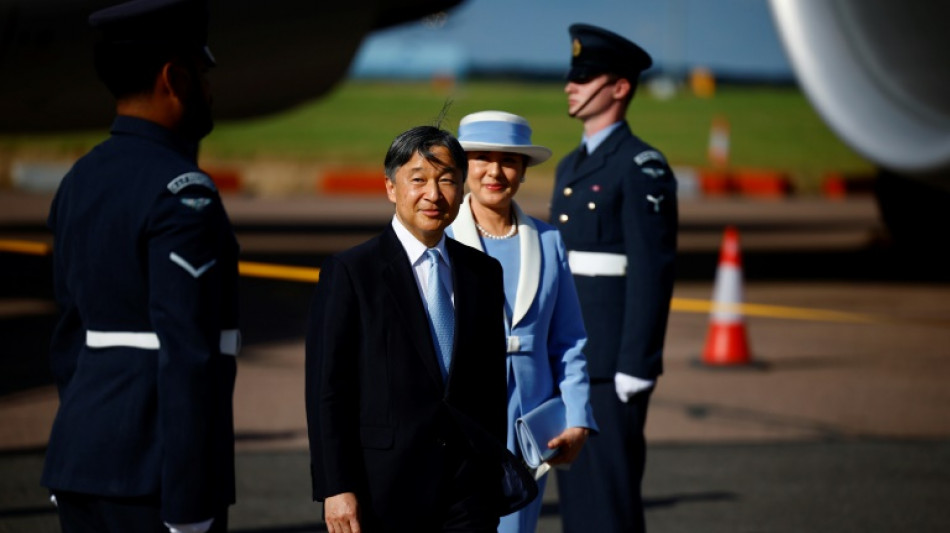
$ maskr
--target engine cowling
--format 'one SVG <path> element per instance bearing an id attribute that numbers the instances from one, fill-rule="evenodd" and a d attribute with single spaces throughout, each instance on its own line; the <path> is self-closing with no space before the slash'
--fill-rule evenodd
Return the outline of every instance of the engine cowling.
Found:
<path id="1" fill-rule="evenodd" d="M 950 31 L 950 1 L 843 0 L 769 0 L 773 18 L 801 88 L 830 128 L 847 144 L 879 167 L 877 194 L 883 218 L 897 242 L 934 248 L 932 238 L 945 239 L 950 227 L 950 91 L 950 58 L 946 44 Z"/>

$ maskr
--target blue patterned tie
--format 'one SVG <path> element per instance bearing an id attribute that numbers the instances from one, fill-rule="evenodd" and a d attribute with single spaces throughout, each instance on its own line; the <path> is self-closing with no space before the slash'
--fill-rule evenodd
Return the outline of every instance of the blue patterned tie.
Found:
<path id="1" fill-rule="evenodd" d="M 439 259 L 440 255 L 437 249 L 426 249 L 429 262 L 429 270 L 426 296 L 431 329 L 443 379 L 447 378 L 450 366 L 454 337 L 454 310 L 448 293 L 440 277 Z"/>

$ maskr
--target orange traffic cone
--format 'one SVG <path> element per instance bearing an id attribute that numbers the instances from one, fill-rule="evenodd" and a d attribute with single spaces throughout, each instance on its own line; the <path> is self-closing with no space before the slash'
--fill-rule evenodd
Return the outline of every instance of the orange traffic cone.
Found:
<path id="1" fill-rule="evenodd" d="M 714 298 L 711 314 L 711 321 L 701 361 L 708 365 L 742 365 L 750 363 L 751 359 L 744 322 L 741 312 L 742 296 L 742 270 L 738 231 L 734 226 L 728 226 L 724 233 L 714 288 Z"/>

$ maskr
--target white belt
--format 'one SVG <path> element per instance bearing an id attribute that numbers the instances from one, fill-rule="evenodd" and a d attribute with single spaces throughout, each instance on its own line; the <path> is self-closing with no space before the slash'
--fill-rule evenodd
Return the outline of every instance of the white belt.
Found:
<path id="1" fill-rule="evenodd" d="M 572 274 L 583 276 L 626 276 L 627 257 L 623 254 L 595 252 L 568 251 L 568 261 Z"/>
<path id="2" fill-rule="evenodd" d="M 507 351 L 509 354 L 516 353 L 529 353 L 533 351 L 534 335 L 523 335 L 519 336 L 507 336 Z"/>
<path id="3" fill-rule="evenodd" d="M 91 348 L 128 347 L 150 350 L 159 350 L 160 342 L 156 332 L 109 332 L 86 330 L 86 345 Z M 221 330 L 219 345 L 220 353 L 235 356 L 239 353 L 241 345 L 241 338 L 239 329 Z"/>

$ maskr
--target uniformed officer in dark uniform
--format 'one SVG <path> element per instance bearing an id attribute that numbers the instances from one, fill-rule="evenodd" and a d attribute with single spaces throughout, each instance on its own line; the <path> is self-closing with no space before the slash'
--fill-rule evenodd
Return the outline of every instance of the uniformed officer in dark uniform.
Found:
<path id="1" fill-rule="evenodd" d="M 238 246 L 213 180 L 197 167 L 197 144 L 212 128 L 207 70 L 215 63 L 206 45 L 208 14 L 206 0 L 138 0 L 96 12 L 89 21 L 103 35 L 95 50 L 96 72 L 117 100 L 117 117 L 112 124 L 111 137 L 80 159 L 63 179 L 52 205 L 48 222 L 54 234 L 54 285 L 61 316 L 51 344 L 51 363 L 61 403 L 50 436 L 42 482 L 52 493 L 64 532 L 185 532 L 226 531 L 227 507 L 235 501 L 232 399 L 239 339 L 237 327 Z"/>
<path id="2" fill-rule="evenodd" d="M 589 338 L 585 351 L 591 380 L 591 402 L 602 433 L 591 438 L 570 470 L 557 472 L 564 532 L 632 532 L 645 530 L 640 487 L 645 463 L 644 425 L 650 396 L 662 368 L 662 351 L 673 285 L 677 227 L 676 181 L 662 153 L 632 134 L 625 117 L 641 72 L 652 65 L 651 57 L 637 45 L 612 32 L 591 25 L 575 24 L 569 30 L 572 41 L 572 60 L 566 88 L 570 115 L 584 124 L 583 144 L 558 163 L 550 218 L 563 235 Z"/>

